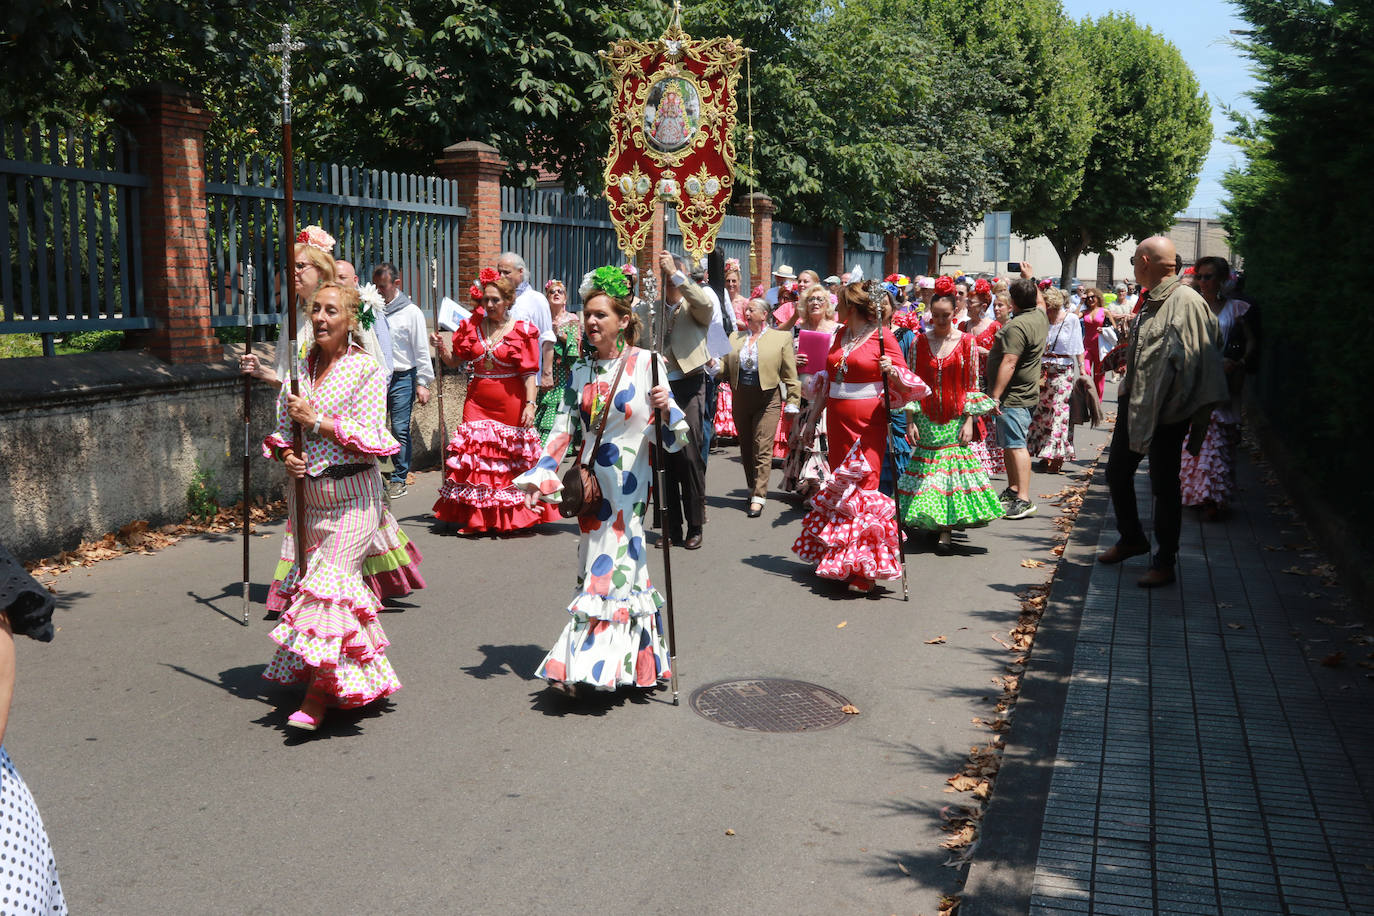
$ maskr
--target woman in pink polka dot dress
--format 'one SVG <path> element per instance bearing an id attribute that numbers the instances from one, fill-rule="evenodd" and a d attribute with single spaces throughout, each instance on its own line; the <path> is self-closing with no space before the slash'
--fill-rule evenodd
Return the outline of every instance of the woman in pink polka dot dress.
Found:
<path id="1" fill-rule="evenodd" d="M 318 728 L 328 706 L 359 707 L 390 695 L 401 686 L 384 652 L 389 643 L 378 621 L 379 600 L 363 579 L 363 562 L 383 516 L 383 485 L 376 458 L 400 450 L 386 423 L 386 374 L 352 336 L 366 318 L 359 314 L 357 291 L 326 282 L 316 292 L 310 307 L 312 337 L 297 398 L 284 386 L 277 402 L 277 429 L 264 440 L 264 454 L 282 460 L 290 476 L 304 479 L 306 573 L 301 577 L 295 565 L 280 588 L 290 601 L 271 637 L 279 646 L 263 675 L 271 681 L 306 684 L 305 700 L 287 725 L 310 732 Z M 292 420 L 305 431 L 303 454 L 300 458 L 290 451 Z"/>

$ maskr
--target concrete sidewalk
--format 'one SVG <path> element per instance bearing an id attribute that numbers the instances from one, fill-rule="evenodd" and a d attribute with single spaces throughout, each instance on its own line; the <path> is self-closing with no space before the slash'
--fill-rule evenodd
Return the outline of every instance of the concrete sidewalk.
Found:
<path id="1" fill-rule="evenodd" d="M 1105 452 L 1053 588 L 1008 737 L 1006 756 L 964 892 L 961 916 L 1003 913 L 1374 914 L 1374 687 L 1369 666 L 1374 645 L 1367 613 L 1343 596 L 1259 459 L 1242 446 L 1237 502 L 1222 522 L 1206 523 L 1186 512 L 1176 586 L 1149 591 L 1136 586 L 1147 556 L 1110 568 L 1094 561 L 1117 537 L 1103 475 Z M 1151 506 L 1145 469 L 1137 477 L 1142 513 Z"/>

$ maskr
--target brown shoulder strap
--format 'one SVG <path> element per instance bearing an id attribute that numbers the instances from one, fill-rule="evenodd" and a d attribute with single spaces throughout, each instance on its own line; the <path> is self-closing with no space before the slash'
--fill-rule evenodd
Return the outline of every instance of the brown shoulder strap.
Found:
<path id="1" fill-rule="evenodd" d="M 585 463 L 589 468 L 594 461 L 602 439 L 605 427 L 609 414 L 613 407 L 614 398 L 629 354 L 627 353 L 621 358 L 604 407 L 601 416 L 598 420 L 594 443 L 591 452 L 591 458 Z"/>

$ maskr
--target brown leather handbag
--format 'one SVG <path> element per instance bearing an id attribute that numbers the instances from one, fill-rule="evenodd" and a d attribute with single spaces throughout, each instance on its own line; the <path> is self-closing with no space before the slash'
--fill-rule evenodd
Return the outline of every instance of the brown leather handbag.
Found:
<path id="1" fill-rule="evenodd" d="M 602 499 L 602 490 L 593 467 L 609 414 L 613 408 L 615 395 L 626 361 L 622 357 L 598 422 L 593 444 L 586 462 L 575 462 L 562 477 L 562 492 L 558 510 L 563 519 L 595 514 L 599 510 Z"/>

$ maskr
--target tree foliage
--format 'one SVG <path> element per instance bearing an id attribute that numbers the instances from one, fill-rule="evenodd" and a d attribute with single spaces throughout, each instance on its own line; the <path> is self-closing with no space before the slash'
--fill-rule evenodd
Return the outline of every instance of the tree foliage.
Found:
<path id="1" fill-rule="evenodd" d="M 1075 275 L 1078 255 L 1089 252 L 1107 252 L 1124 238 L 1142 238 L 1167 230 L 1192 195 L 1212 138 L 1209 104 L 1178 49 L 1159 34 L 1137 24 L 1129 15 L 1114 13 L 1078 24 L 1076 40 L 1083 63 L 1093 82 L 1087 122 L 1091 131 L 1079 191 L 1041 214 L 1042 229 L 1061 257 L 1063 282 Z"/>
<path id="2" fill-rule="evenodd" d="M 1374 249 L 1374 124 L 1358 115 L 1374 93 L 1374 7 L 1362 0 L 1237 0 L 1237 7 L 1254 28 L 1244 47 L 1255 64 L 1260 87 L 1251 95 L 1261 115 L 1254 119 L 1237 117 L 1232 139 L 1247 152 L 1248 164 L 1225 175 L 1223 182 L 1229 196 L 1224 222 L 1245 262 L 1247 297 L 1265 303 L 1265 364 L 1256 384 L 1265 413 L 1299 463 L 1325 491 L 1342 494 L 1339 508 L 1353 520 L 1374 513 L 1374 489 L 1351 483 L 1363 480 L 1368 455 L 1374 446 L 1368 424 L 1351 421 L 1367 411 L 1366 392 L 1356 381 L 1368 376 L 1369 353 L 1374 352 L 1374 310 L 1358 295 L 1352 307 L 1339 309 L 1334 333 L 1313 334 L 1310 312 L 1292 305 L 1312 300 L 1313 278 L 1330 269 L 1360 271 Z"/>

